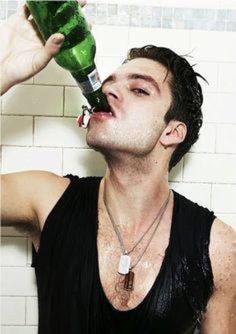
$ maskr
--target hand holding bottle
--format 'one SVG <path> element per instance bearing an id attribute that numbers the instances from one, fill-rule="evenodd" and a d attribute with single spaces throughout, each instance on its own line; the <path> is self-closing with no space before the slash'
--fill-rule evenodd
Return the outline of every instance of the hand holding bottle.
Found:
<path id="1" fill-rule="evenodd" d="M 30 13 L 25 4 L 18 12 L 10 17 L 0 28 L 0 39 L 1 43 L 0 56 L 1 76 L 0 85 L 0 95 L 4 94 L 9 88 L 31 77 L 43 69 L 54 56 L 59 52 L 64 40 L 64 36 L 58 33 L 51 35 L 48 39 L 45 44 L 35 28 L 33 20 L 29 20 Z M 80 6 L 84 6 L 86 2 L 83 0 L 79 0 Z"/>

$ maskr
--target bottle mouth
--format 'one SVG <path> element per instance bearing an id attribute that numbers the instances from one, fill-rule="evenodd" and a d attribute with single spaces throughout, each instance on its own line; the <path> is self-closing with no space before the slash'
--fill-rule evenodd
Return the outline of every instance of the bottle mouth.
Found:
<path id="1" fill-rule="evenodd" d="M 108 103 L 106 109 L 104 107 L 104 109 L 100 107 L 97 107 L 91 108 L 92 113 L 100 113 L 98 112 L 103 113 L 107 113 L 111 115 L 111 116 L 115 116 L 114 111 L 110 105 Z"/>

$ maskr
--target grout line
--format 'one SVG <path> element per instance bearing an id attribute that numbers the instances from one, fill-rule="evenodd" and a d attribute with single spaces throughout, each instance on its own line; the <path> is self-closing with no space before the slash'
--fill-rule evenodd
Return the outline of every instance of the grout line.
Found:
<path id="1" fill-rule="evenodd" d="M 25 296 L 25 326 L 27 323 L 27 296 Z"/>
<path id="2" fill-rule="evenodd" d="M 35 124 L 36 118 L 37 117 L 33 116 L 33 120 L 32 131 L 32 146 L 34 146 L 35 142 Z"/>
<path id="3" fill-rule="evenodd" d="M 63 86 L 63 107 L 62 114 L 64 118 L 65 116 L 65 86 Z"/>

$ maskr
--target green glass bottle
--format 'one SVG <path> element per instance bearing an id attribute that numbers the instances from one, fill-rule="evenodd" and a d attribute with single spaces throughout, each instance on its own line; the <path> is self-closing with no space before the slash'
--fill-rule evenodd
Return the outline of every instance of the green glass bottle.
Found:
<path id="1" fill-rule="evenodd" d="M 56 62 L 65 69 L 70 71 L 80 87 L 83 94 L 94 109 L 94 111 L 109 111 L 109 107 L 105 95 L 102 93 L 101 84 L 94 60 L 96 49 L 95 41 L 86 21 L 84 15 L 78 2 L 74 0 L 64 1 L 38 1 L 28 0 L 27 5 L 33 17 L 44 40 L 46 40 L 54 33 L 61 33 L 65 36 L 65 40 L 59 52 L 55 57 Z"/>

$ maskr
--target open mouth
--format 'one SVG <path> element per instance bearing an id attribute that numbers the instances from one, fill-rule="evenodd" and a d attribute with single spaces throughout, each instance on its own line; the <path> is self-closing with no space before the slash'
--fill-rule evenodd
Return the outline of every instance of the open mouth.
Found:
<path id="1" fill-rule="evenodd" d="M 115 117 L 115 114 L 113 109 L 112 108 L 111 106 L 108 112 L 107 110 L 106 112 L 101 110 L 102 111 L 97 111 L 93 112 L 92 116 L 90 117 L 97 118 L 101 118 L 101 117 L 105 118 L 110 117 L 108 118 L 113 117 Z"/>

